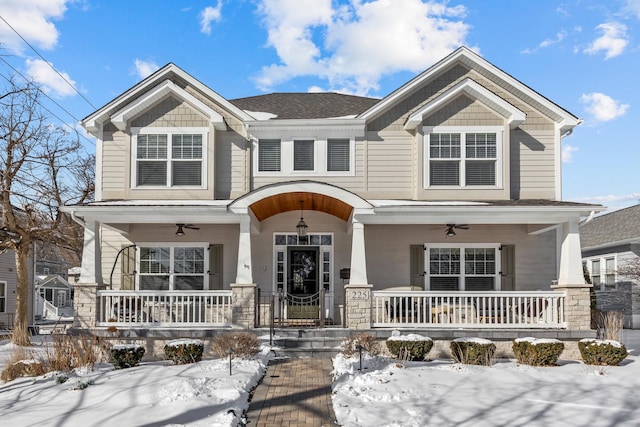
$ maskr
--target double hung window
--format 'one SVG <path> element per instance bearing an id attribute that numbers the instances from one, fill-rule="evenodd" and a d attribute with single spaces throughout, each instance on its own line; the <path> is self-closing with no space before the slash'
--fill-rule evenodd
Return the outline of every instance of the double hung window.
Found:
<path id="1" fill-rule="evenodd" d="M 138 257 L 138 278 L 139 290 L 205 290 L 208 286 L 206 274 L 208 267 L 207 247 L 203 245 L 199 246 L 154 246 L 142 244 L 139 248 Z"/>
<path id="2" fill-rule="evenodd" d="M 428 247 L 427 255 L 429 286 L 430 291 L 490 291 L 498 289 L 499 282 L 498 277 L 499 268 L 498 263 L 498 245 L 478 245 L 456 246 L 447 245 L 436 247 Z"/>
<path id="3" fill-rule="evenodd" d="M 487 131 L 480 128 L 471 130 L 460 131 L 438 128 L 426 135 L 425 160 L 425 187 L 497 187 L 501 185 L 500 179 L 501 153 L 501 131 Z"/>
<path id="4" fill-rule="evenodd" d="M 135 156 L 135 170 L 134 187 L 203 187 L 205 180 L 205 163 L 204 156 L 206 144 L 206 132 L 202 131 L 196 132 L 163 130 L 154 131 L 144 130 L 134 134 Z"/>
<path id="5" fill-rule="evenodd" d="M 0 312 L 6 312 L 7 306 L 6 308 L 7 290 L 7 282 L 0 282 Z"/>
<path id="6" fill-rule="evenodd" d="M 595 290 L 599 291 L 603 291 L 615 289 L 616 285 L 616 260 L 614 256 L 610 256 L 606 257 L 594 258 L 590 260 L 590 269 L 592 284 Z"/>

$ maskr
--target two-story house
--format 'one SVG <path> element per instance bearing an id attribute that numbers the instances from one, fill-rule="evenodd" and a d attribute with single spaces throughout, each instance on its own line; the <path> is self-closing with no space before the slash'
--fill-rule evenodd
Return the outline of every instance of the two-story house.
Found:
<path id="1" fill-rule="evenodd" d="M 467 48 L 462 47 L 381 100 L 333 93 L 278 93 L 228 100 L 172 63 L 165 66 L 84 119 L 81 124 L 97 138 L 96 202 L 64 209 L 86 228 L 81 277 L 76 288 L 77 320 L 82 327 L 125 325 L 152 327 L 240 325 L 251 328 L 268 313 L 266 297 L 276 294 L 274 316 L 284 320 L 317 316 L 355 329 L 401 324 L 449 327 L 546 327 L 588 330 L 588 292 L 582 273 L 578 220 L 601 206 L 561 201 L 561 142 L 581 120 Z"/>

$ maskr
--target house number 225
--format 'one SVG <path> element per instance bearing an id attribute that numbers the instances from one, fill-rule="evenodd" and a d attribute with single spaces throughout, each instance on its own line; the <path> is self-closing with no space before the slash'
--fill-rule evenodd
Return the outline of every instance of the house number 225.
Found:
<path id="1" fill-rule="evenodd" d="M 358 290 L 354 290 L 353 292 L 352 290 L 352 296 L 351 298 L 355 300 L 364 300 L 369 299 L 369 292 L 365 291 Z"/>

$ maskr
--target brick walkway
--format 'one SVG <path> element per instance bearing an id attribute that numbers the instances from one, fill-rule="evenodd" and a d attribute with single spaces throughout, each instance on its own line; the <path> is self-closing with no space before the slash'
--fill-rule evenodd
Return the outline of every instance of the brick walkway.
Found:
<path id="1" fill-rule="evenodd" d="M 266 375 L 263 381 L 256 389 L 247 414 L 248 426 L 253 427 L 278 427 L 282 426 L 313 427 L 328 427 L 336 424 L 332 406 L 331 393 L 331 376 L 332 364 L 330 358 L 275 359 L 268 365 Z"/>

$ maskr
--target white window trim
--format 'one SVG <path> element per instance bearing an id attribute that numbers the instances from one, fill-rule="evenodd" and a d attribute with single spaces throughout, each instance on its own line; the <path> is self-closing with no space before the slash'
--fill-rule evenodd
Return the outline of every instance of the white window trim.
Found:
<path id="1" fill-rule="evenodd" d="M 136 290 L 140 290 L 140 249 L 144 247 L 170 247 L 170 272 L 168 273 L 169 277 L 169 291 L 182 292 L 188 292 L 186 291 L 176 291 L 174 288 L 174 278 L 175 274 L 174 269 L 174 249 L 177 247 L 200 247 L 204 248 L 204 271 L 203 275 L 204 279 L 203 286 L 203 290 L 209 290 L 209 276 L 208 272 L 210 268 L 209 263 L 209 242 L 182 242 L 178 243 L 174 242 L 136 242 L 136 261 L 135 265 L 136 269 Z"/>
<path id="2" fill-rule="evenodd" d="M 488 277 L 495 276 L 494 287 L 494 291 L 499 291 L 501 288 L 500 274 L 501 268 L 501 263 L 500 248 L 501 244 L 497 243 L 478 243 L 444 244 L 429 244 L 425 243 L 425 261 L 424 259 L 425 266 L 426 290 L 430 291 L 431 284 L 430 261 L 430 249 L 438 249 L 443 248 L 447 249 L 452 248 L 456 248 L 461 249 L 460 274 L 450 274 L 447 276 L 456 276 L 460 278 L 459 287 L 458 291 L 465 291 L 465 280 L 466 274 L 464 274 L 464 249 L 485 248 L 491 248 L 495 249 L 496 258 L 495 265 L 495 273 L 492 275 L 482 275 Z"/>
<path id="3" fill-rule="evenodd" d="M 207 168 L 209 137 L 209 128 L 201 127 L 148 127 L 144 128 L 131 128 L 131 165 L 130 184 L 132 189 L 145 190 L 170 189 L 206 189 L 208 180 L 208 166 Z M 171 147 L 172 139 L 171 134 L 202 134 L 202 160 L 201 185 L 197 186 L 170 186 L 171 170 L 170 165 Z M 137 142 L 139 134 L 167 134 L 168 140 L 167 155 L 168 153 L 167 185 L 163 186 L 137 186 Z"/>
<path id="4" fill-rule="evenodd" d="M 503 172 L 504 160 L 503 156 L 504 134 L 505 128 L 502 126 L 425 126 L 423 129 L 423 187 L 427 189 L 471 189 L 475 190 L 482 189 L 503 189 Z M 461 155 L 460 160 L 461 164 L 460 175 L 460 185 L 456 186 L 432 186 L 429 184 L 430 162 L 429 150 L 430 146 L 430 141 L 429 137 L 431 133 L 458 133 L 462 134 L 469 133 L 493 133 L 496 132 L 496 184 L 488 186 L 465 186 L 465 165 L 466 155 L 465 138 L 461 136 Z"/>
<path id="5" fill-rule="evenodd" d="M 253 170 L 254 176 L 265 177 L 280 177 L 284 175 L 297 177 L 314 176 L 355 176 L 355 138 L 347 136 L 335 136 L 324 138 L 320 138 L 312 136 L 305 136 L 269 137 L 265 136 L 258 139 L 254 140 L 253 155 Z M 259 157 L 259 151 L 258 149 L 259 139 L 270 140 L 275 140 L 279 139 L 281 143 L 281 156 L 280 171 L 276 172 L 272 171 L 258 171 Z M 349 171 L 327 171 L 327 155 L 328 151 L 327 147 L 329 139 L 344 139 L 349 140 Z M 314 140 L 314 171 L 298 171 L 294 170 L 294 140 Z"/>
<path id="6" fill-rule="evenodd" d="M 9 312 L 7 311 L 8 299 L 7 301 L 8 288 L 8 283 L 5 281 L 0 281 L 0 284 L 4 284 L 4 295 L 0 294 L 0 299 L 4 299 L 4 309 L 2 310 L 0 310 L 1 313 L 5 313 Z"/>
<path id="7" fill-rule="evenodd" d="M 587 263 L 587 267 L 590 277 L 593 278 L 593 270 L 592 263 L 595 261 L 600 261 L 600 272 L 599 270 L 600 283 L 599 288 L 594 288 L 595 291 L 606 291 L 606 279 L 607 273 L 606 264 L 606 260 L 613 259 L 614 265 L 614 286 L 618 281 L 618 276 L 617 272 L 618 266 L 618 258 L 616 253 L 610 253 L 591 257 L 584 259 Z"/>

